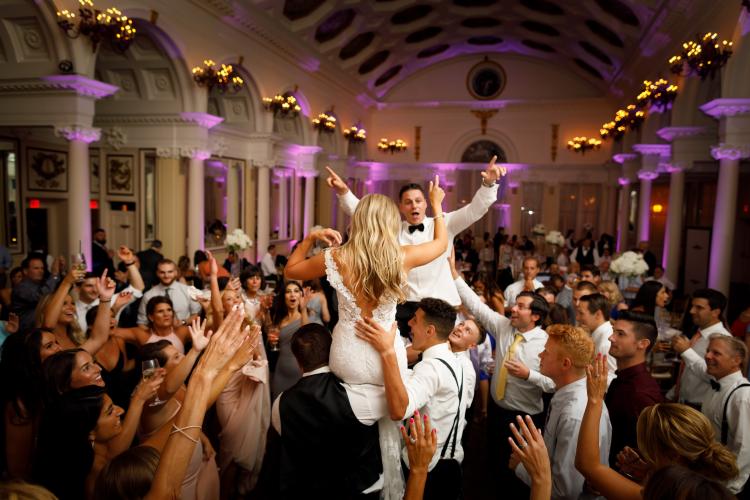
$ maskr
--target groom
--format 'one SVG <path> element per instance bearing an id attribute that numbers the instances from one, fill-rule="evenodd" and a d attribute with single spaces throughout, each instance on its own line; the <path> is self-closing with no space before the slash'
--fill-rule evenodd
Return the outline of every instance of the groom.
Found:
<path id="1" fill-rule="evenodd" d="M 444 300 L 454 307 L 460 306 L 461 301 L 454 284 L 448 264 L 447 258 L 451 251 L 450 244 L 443 258 L 438 258 L 423 266 L 412 269 L 407 276 L 406 302 L 398 305 L 396 317 L 400 334 L 405 337 L 410 337 L 409 321 L 414 315 L 421 299 L 428 297 Z M 398 203 L 399 210 L 404 218 L 399 235 L 400 245 L 416 245 L 432 240 L 434 236 L 434 222 L 432 217 L 426 217 L 427 199 L 424 189 L 418 184 L 410 183 L 400 189 Z M 449 241 L 485 215 L 491 205 L 497 200 L 498 182 L 506 173 L 506 168 L 495 165 L 496 155 L 491 160 L 482 175 L 482 183 L 469 205 L 455 211 L 444 214 Z M 326 182 L 336 193 L 343 211 L 348 215 L 352 215 L 359 201 L 343 181 L 330 167 L 326 167 L 329 174 Z M 416 359 L 409 359 L 410 363 Z"/>

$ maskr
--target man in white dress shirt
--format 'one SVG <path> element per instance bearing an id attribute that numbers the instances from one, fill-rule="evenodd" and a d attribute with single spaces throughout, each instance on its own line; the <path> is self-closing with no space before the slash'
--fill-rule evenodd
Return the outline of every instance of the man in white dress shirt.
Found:
<path id="1" fill-rule="evenodd" d="M 534 291 L 545 286 L 540 282 L 536 278 L 540 270 L 540 265 L 539 260 L 535 257 L 526 257 L 523 261 L 522 267 L 523 271 L 523 278 L 507 286 L 504 292 L 505 302 L 506 308 L 512 307 L 516 303 L 516 298 L 522 291 Z"/>
<path id="2" fill-rule="evenodd" d="M 711 422 L 716 432 L 717 439 L 729 449 L 737 458 L 738 476 L 727 483 L 728 489 L 739 498 L 749 498 L 750 491 L 745 491 L 750 487 L 746 484 L 750 475 L 750 382 L 742 374 L 742 366 L 747 354 L 747 348 L 744 342 L 734 337 L 714 333 L 710 338 L 705 358 L 707 374 L 713 378 L 711 385 L 712 389 L 703 402 L 702 411 Z"/>
<path id="3" fill-rule="evenodd" d="M 428 467 L 428 473 L 423 499 L 460 499 L 462 475 L 460 464 L 463 458 L 461 442 L 467 397 L 473 397 L 473 387 L 469 392 L 467 385 L 471 380 L 464 371 L 464 365 L 452 351 L 448 340 L 456 321 L 456 310 L 442 299 L 424 298 L 419 302 L 417 310 L 410 322 L 413 335 L 413 348 L 422 352 L 422 359 L 404 380 L 401 376 L 393 344 L 396 333 L 395 328 L 388 332 L 383 329 L 371 318 L 367 318 L 357 324 L 357 335 L 370 344 L 381 354 L 386 398 L 392 420 L 402 420 L 410 417 L 419 418 L 423 415 L 429 415 L 432 426 L 437 430 L 437 449 Z M 402 458 L 408 469 L 408 455 L 405 447 L 402 451 Z M 414 414 L 419 409 L 419 415 Z"/>
<path id="4" fill-rule="evenodd" d="M 516 415 L 523 414 L 531 415 L 537 426 L 541 427 L 543 416 L 542 392 L 554 392 L 554 382 L 539 372 L 539 356 L 547 340 L 547 335 L 541 327 L 548 313 L 549 307 L 544 298 L 532 292 L 521 292 L 511 310 L 511 319 L 507 318 L 488 307 L 471 289 L 458 274 L 453 263 L 449 261 L 455 284 L 464 306 L 487 330 L 496 340 L 495 368 L 491 378 L 490 389 L 492 400 L 488 405 L 488 439 L 499 487 L 514 494 L 520 494 L 514 489 L 515 475 L 506 467 L 512 451 L 507 441 L 510 423 L 515 421 Z"/>
<path id="5" fill-rule="evenodd" d="M 267 247 L 267 252 L 263 256 L 260 263 L 261 269 L 265 277 L 272 276 L 276 276 L 277 272 L 275 262 L 276 251 L 276 247 L 273 243 Z"/>
<path id="6" fill-rule="evenodd" d="M 606 299 L 602 294 L 595 293 L 583 296 L 579 300 L 576 314 L 577 324 L 590 333 L 595 346 L 595 354 L 601 354 L 607 357 L 609 370 L 608 375 L 608 386 L 615 377 L 615 372 L 617 369 L 617 360 L 609 354 L 611 344 L 609 340 L 613 333 L 613 327 L 610 321 L 610 307 Z"/>
<path id="7" fill-rule="evenodd" d="M 540 355 L 540 368 L 542 373 L 552 379 L 557 390 L 551 400 L 546 421 L 543 427 L 543 435 L 550 459 L 552 478 L 552 499 L 577 499 L 584 496 L 584 478 L 574 467 L 579 430 L 588 399 L 587 394 L 585 369 L 591 362 L 594 355 L 594 343 L 583 329 L 569 325 L 556 324 L 547 327 L 548 339 L 544 350 Z M 611 439 L 611 428 L 607 409 L 604 405 L 600 420 L 599 437 L 600 461 L 607 464 Z M 518 458 L 513 454 L 508 466 L 515 471 L 517 476 L 527 484 L 531 484 L 530 476 Z"/>
<path id="8" fill-rule="evenodd" d="M 675 386 L 667 394 L 667 399 L 692 406 L 699 409 L 711 390 L 709 377 L 706 372 L 705 356 L 711 334 L 732 335 L 723 325 L 723 315 L 727 302 L 726 297 L 719 291 L 707 288 L 694 291 L 692 300 L 690 312 L 694 324 L 699 328 L 690 340 L 681 335 L 672 338 L 672 348 L 681 356 L 682 361 Z"/>
<path id="9" fill-rule="evenodd" d="M 138 325 L 144 325 L 148 323 L 148 319 L 146 315 L 146 308 L 150 299 L 156 296 L 166 296 L 171 300 L 174 313 L 175 324 L 187 325 L 195 317 L 200 313 L 201 307 L 199 303 L 192 300 L 189 294 L 189 287 L 176 280 L 177 276 L 177 269 L 175 263 L 168 259 L 163 259 L 158 263 L 156 272 L 159 283 L 147 291 L 144 295 L 140 304 L 138 314 Z"/>
<path id="10" fill-rule="evenodd" d="M 409 337 L 408 321 L 414 316 L 418 302 L 425 297 L 439 298 L 454 306 L 459 306 L 461 302 L 454 287 L 446 260 L 452 248 L 449 244 L 444 257 L 440 257 L 425 265 L 413 269 L 407 274 L 406 295 L 406 302 L 398 305 L 396 318 L 401 336 Z M 483 217 L 498 197 L 498 182 L 506 173 L 506 169 L 495 165 L 495 156 L 482 174 L 482 183 L 472 200 L 467 206 L 445 214 L 445 220 L 449 241 Z M 434 218 L 426 217 L 427 199 L 423 188 L 418 184 L 407 184 L 400 189 L 398 204 L 399 210 L 404 218 L 399 236 L 400 245 L 412 245 L 424 243 L 434 238 Z M 329 174 L 327 184 L 336 191 L 342 209 L 348 216 L 353 213 L 359 201 L 342 180 L 334 171 L 327 167 Z"/>

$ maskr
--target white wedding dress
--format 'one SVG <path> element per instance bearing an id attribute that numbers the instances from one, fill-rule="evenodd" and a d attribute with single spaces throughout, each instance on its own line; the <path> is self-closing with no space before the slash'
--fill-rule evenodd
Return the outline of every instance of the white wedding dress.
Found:
<path id="1" fill-rule="evenodd" d="M 337 292 L 339 319 L 332 333 L 332 344 L 329 359 L 329 365 L 332 372 L 344 382 L 351 385 L 367 385 L 373 392 L 373 397 L 384 397 L 383 375 L 380 355 L 372 346 L 357 337 L 354 328 L 356 322 L 362 317 L 362 313 L 351 292 L 344 283 L 330 249 L 325 249 L 324 256 L 327 280 Z M 402 500 L 404 492 L 404 483 L 401 469 L 400 442 L 399 426 L 386 415 L 378 421 L 384 483 L 381 498 L 389 500 Z M 395 298 L 383 298 L 372 314 L 373 319 L 385 330 L 390 330 L 395 320 L 397 302 Z M 406 376 L 407 364 L 405 347 L 398 333 L 394 339 L 394 346 L 402 379 Z"/>

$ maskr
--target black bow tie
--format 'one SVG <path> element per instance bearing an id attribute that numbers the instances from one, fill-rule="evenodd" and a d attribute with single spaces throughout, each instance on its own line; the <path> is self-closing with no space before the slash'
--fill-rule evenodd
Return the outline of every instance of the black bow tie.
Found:
<path id="1" fill-rule="evenodd" d="M 424 225 L 425 224 L 422 223 L 415 225 L 409 225 L 408 228 L 410 234 L 411 234 L 418 230 L 418 231 L 423 232 L 424 230 Z"/>
<path id="2" fill-rule="evenodd" d="M 713 390 L 718 392 L 720 389 L 721 388 L 720 383 L 714 380 L 710 380 L 711 387 Z"/>

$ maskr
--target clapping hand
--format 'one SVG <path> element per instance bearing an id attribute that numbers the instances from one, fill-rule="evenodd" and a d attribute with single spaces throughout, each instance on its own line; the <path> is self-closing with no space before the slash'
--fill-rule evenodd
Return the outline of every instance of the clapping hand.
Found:
<path id="1" fill-rule="evenodd" d="M 499 179 L 507 174 L 507 170 L 505 167 L 497 166 L 496 164 L 497 156 L 493 156 L 488 165 L 486 170 L 480 174 L 483 176 L 483 182 L 488 183 L 493 183 L 498 181 Z"/>
<path id="2" fill-rule="evenodd" d="M 421 418 L 419 411 L 415 411 L 414 417 L 410 419 L 409 430 L 408 436 L 404 426 L 399 427 L 406 446 L 408 457 L 410 470 L 420 470 L 426 472 L 429 465 L 435 453 L 437 446 L 437 430 L 431 428 L 428 415 L 424 415 L 424 425 L 422 425 Z"/>
<path id="3" fill-rule="evenodd" d="M 607 383 L 608 367 L 606 357 L 599 353 L 598 353 L 591 365 L 586 367 L 587 383 L 587 394 L 589 400 L 598 402 L 602 400 L 607 389 Z"/>
<path id="4" fill-rule="evenodd" d="M 536 427 L 530 416 L 526 415 L 525 421 L 520 415 L 516 417 L 517 424 L 511 423 L 510 427 L 513 437 L 509 437 L 508 440 L 514 455 L 524 466 L 526 470 L 534 481 L 539 482 L 548 481 L 551 485 L 551 471 L 549 455 L 541 433 Z"/>
<path id="5" fill-rule="evenodd" d="M 188 327 L 192 339 L 193 347 L 196 351 L 201 352 L 206 348 L 210 340 L 211 332 L 207 335 L 205 334 L 206 320 L 201 321 L 197 316 Z"/>
<path id="6" fill-rule="evenodd" d="M 347 186 L 338 174 L 337 174 L 328 166 L 325 167 L 329 174 L 328 178 L 326 180 L 327 185 L 336 191 L 339 196 L 346 194 L 350 190 Z"/>
<path id="7" fill-rule="evenodd" d="M 254 324 L 247 329 L 249 337 L 248 343 L 243 344 L 242 348 L 238 350 L 229 362 L 228 367 L 231 372 L 237 371 L 247 364 L 254 356 L 258 351 L 259 343 L 261 336 L 261 328 L 259 324 Z"/>
<path id="8" fill-rule="evenodd" d="M 318 230 L 311 232 L 308 237 L 316 240 L 324 242 L 327 246 L 331 247 L 335 247 L 340 245 L 342 241 L 342 237 L 340 233 L 336 230 L 329 228 Z"/>
<path id="9" fill-rule="evenodd" d="M 223 369 L 226 364 L 235 354 L 240 349 L 249 341 L 248 337 L 249 327 L 243 330 L 241 327 L 244 316 L 244 307 L 235 304 L 225 320 L 217 331 L 212 335 L 209 333 L 210 340 L 198 365 L 196 371 L 200 371 L 209 377 L 214 376 Z"/>

